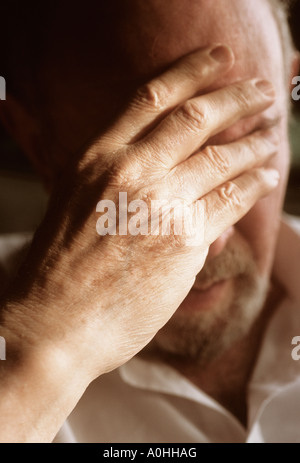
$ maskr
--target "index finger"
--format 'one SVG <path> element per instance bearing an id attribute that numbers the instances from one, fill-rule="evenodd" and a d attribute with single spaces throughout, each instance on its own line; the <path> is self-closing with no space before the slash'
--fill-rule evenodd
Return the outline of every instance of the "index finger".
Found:
<path id="1" fill-rule="evenodd" d="M 191 53 L 181 58 L 171 67 L 159 76 L 139 88 L 135 95 L 123 113 L 105 134 L 105 141 L 109 144 L 111 139 L 112 148 L 118 148 L 122 145 L 133 143 L 143 136 L 147 130 L 150 130 L 157 121 L 168 112 L 169 112 L 182 102 L 208 87 L 221 75 L 226 73 L 232 66 L 234 62 L 234 56 L 231 48 L 225 45 L 214 45 Z"/>

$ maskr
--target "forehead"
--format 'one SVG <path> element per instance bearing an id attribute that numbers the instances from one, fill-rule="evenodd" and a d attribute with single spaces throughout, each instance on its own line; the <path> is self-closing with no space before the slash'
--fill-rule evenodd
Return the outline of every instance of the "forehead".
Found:
<path id="1" fill-rule="evenodd" d="M 278 96 L 277 102 L 278 108 L 286 108 L 285 98 L 282 50 L 278 29 L 267 0 L 122 0 L 108 3 L 108 10 L 98 11 L 103 2 L 96 2 L 95 10 L 79 8 L 76 3 L 72 11 L 61 9 L 52 24 L 51 32 L 54 44 L 47 55 L 47 65 L 40 76 L 44 84 L 43 93 L 48 103 L 49 109 L 48 113 L 55 114 L 54 126 L 68 139 L 70 147 L 78 142 L 74 140 L 74 129 L 71 134 L 65 122 L 70 120 L 82 139 L 95 132 L 96 128 L 106 123 L 115 117 L 116 111 L 132 93 L 138 85 L 160 72 L 181 56 L 197 48 L 221 42 L 230 45 L 234 52 L 236 61 L 232 69 L 227 75 L 216 80 L 212 90 L 242 79 L 261 77 L 269 79 L 275 84 Z M 274 118 L 276 109 L 274 104 L 266 113 Z M 63 109 L 58 112 L 57 106 Z"/>
<path id="2" fill-rule="evenodd" d="M 236 58 L 236 63 L 231 74 L 233 79 L 250 77 L 258 73 L 266 77 L 271 73 L 282 73 L 282 67 L 281 44 L 277 26 L 267 0 L 230 0 L 230 2 L 222 0 L 191 0 L 187 2 L 180 0 L 148 0 L 147 2 L 133 1 L 127 12 L 128 19 L 125 17 L 121 32 L 124 45 L 123 49 L 128 58 L 129 67 L 137 73 L 150 73 L 153 69 L 161 67 L 173 61 L 180 56 L 198 47 L 204 47 L 213 43 L 226 43 L 233 48 Z"/>
<path id="3" fill-rule="evenodd" d="M 134 75 L 148 76 L 153 72 L 164 67 L 189 51 L 215 43 L 225 43 L 231 46 L 235 55 L 235 64 L 229 73 L 221 77 L 206 91 L 215 90 L 236 81 L 256 77 L 270 79 L 276 88 L 277 96 L 277 102 L 263 113 L 263 118 L 259 115 L 245 121 L 241 121 L 221 137 L 222 142 L 230 140 L 265 123 L 260 124 L 260 119 L 284 117 L 287 106 L 286 100 L 284 60 L 282 54 L 282 46 L 278 27 L 267 0 L 230 0 L 230 2 L 222 0 L 191 0 L 187 2 L 180 0 L 151 0 L 147 2 L 133 2 L 130 14 L 130 20 L 122 31 L 124 35 L 125 48 L 128 59 L 130 72 Z"/>
<path id="4" fill-rule="evenodd" d="M 236 58 L 236 63 L 231 73 L 232 79 L 251 77 L 258 74 L 267 77 L 271 74 L 282 74 L 281 44 L 277 26 L 267 0 L 122 0 L 112 2 L 114 8 L 109 6 L 103 9 L 102 2 L 92 2 L 93 7 L 84 9 L 75 7 L 70 11 L 61 6 L 56 17 L 51 24 L 51 47 L 47 61 L 62 72 L 69 74 L 75 71 L 93 75 L 113 73 L 115 79 L 147 78 L 151 73 L 156 73 L 181 56 L 199 47 L 204 47 L 213 43 L 226 43 L 233 48 Z"/>

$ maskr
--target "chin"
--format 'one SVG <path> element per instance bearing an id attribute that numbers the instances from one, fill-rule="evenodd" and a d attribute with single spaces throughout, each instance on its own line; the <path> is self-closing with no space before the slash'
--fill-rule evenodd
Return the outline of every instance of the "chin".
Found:
<path id="1" fill-rule="evenodd" d="M 260 273 L 250 246 L 240 234 L 235 233 L 227 242 L 221 253 L 206 263 L 198 275 L 190 292 L 166 325 L 157 333 L 152 342 L 152 346 L 163 355 L 180 359 L 193 361 L 202 366 L 214 360 L 218 355 L 223 353 L 237 341 L 248 334 L 258 316 L 263 309 L 269 287 L 269 277 Z"/>
<path id="2" fill-rule="evenodd" d="M 269 286 L 269 279 L 261 277 L 255 272 L 249 274 L 226 279 L 213 284 L 205 289 L 200 289 L 196 283 L 186 298 L 169 321 L 156 335 L 153 341 L 155 348 L 167 355 L 193 361 L 202 366 L 210 362 L 225 351 L 230 348 L 232 344 L 247 335 L 263 308 Z"/>

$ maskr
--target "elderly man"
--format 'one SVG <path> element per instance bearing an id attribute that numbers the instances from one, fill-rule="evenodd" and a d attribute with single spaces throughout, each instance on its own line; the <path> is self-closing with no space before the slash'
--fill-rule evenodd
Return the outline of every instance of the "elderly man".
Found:
<path id="1" fill-rule="evenodd" d="M 135 0 L 72 7 L 72 14 L 64 3 L 49 13 L 39 37 L 27 44 L 36 48 L 26 81 L 18 82 L 17 62 L 11 76 L 11 94 L 1 108 L 2 121 L 23 147 L 40 173 L 51 194 L 48 211 L 35 236 L 24 263 L 2 298 L 0 334 L 6 339 L 6 360 L 1 363 L 0 410 L 0 440 L 13 441 L 115 442 L 291 442 L 300 440 L 299 365 L 291 356 L 293 336 L 300 335 L 299 290 L 297 279 L 300 245 L 298 238 L 280 219 L 289 165 L 289 152 L 287 132 L 289 80 L 296 68 L 282 6 L 278 1 L 259 0 L 197 1 Z M 110 201 L 121 211 L 118 193 L 124 192 L 129 201 L 143 200 L 148 205 L 153 200 L 184 201 L 190 221 L 191 233 L 175 234 L 173 222 L 170 234 L 130 233 L 119 221 L 112 233 L 97 235 L 96 226 L 99 216 L 98 201 Z"/>

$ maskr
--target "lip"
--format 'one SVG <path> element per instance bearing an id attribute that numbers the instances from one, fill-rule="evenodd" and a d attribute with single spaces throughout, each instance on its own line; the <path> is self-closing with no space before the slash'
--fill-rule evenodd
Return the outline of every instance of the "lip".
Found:
<path id="1" fill-rule="evenodd" d="M 226 281 L 228 280 L 226 279 L 222 279 L 211 283 L 201 285 L 200 283 L 199 286 L 196 280 L 194 284 L 192 288 L 193 289 L 201 293 L 204 293 L 211 290 L 212 289 L 217 286 L 219 286 Z"/>
<path id="2" fill-rule="evenodd" d="M 189 312 L 200 311 L 204 311 L 212 309 L 215 305 L 223 301 L 227 300 L 232 291 L 232 285 L 233 281 L 231 277 L 227 279 L 222 279 L 217 282 L 213 283 L 205 288 L 197 287 L 197 283 L 194 284 L 182 305 L 182 309 Z"/>

